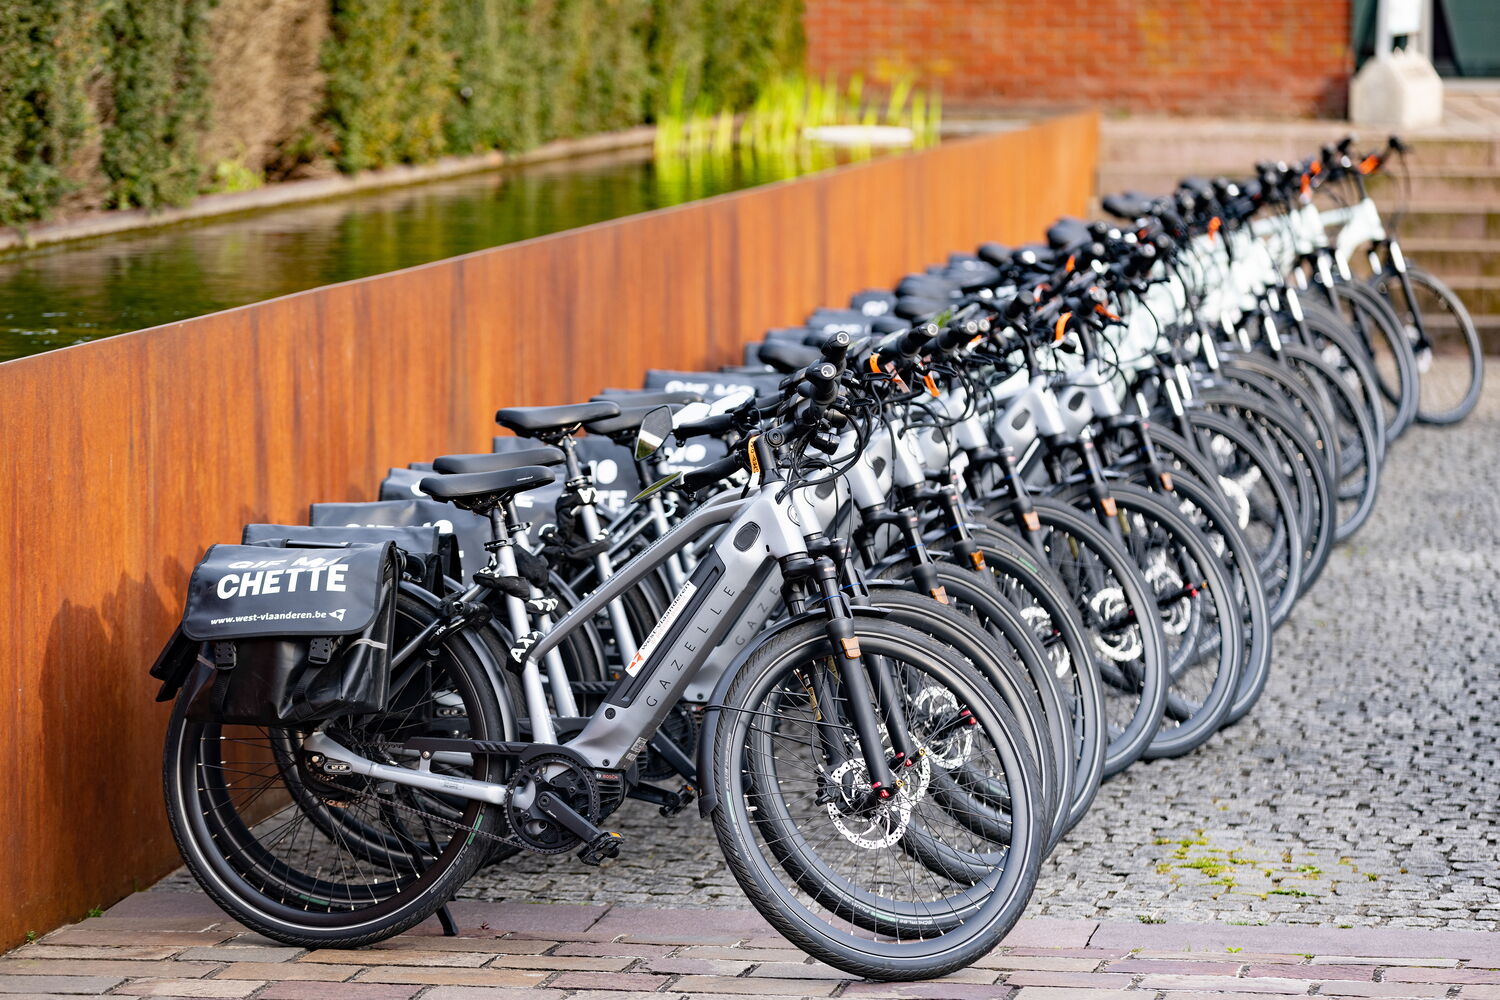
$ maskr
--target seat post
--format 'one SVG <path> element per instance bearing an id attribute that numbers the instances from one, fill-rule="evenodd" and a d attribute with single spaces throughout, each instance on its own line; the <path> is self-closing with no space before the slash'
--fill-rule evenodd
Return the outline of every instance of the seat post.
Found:
<path id="1" fill-rule="evenodd" d="M 564 451 L 568 476 L 565 488 L 578 497 L 577 517 L 586 541 L 592 543 L 606 538 L 608 534 L 601 525 L 596 504 L 596 495 L 591 474 L 582 469 L 577 458 L 574 442 L 570 434 L 559 442 Z M 608 603 L 608 614 L 621 662 L 628 663 L 637 651 L 637 644 L 620 601 L 616 600 Z M 613 563 L 607 551 L 600 551 L 593 556 L 594 567 L 600 583 L 613 576 Z"/>

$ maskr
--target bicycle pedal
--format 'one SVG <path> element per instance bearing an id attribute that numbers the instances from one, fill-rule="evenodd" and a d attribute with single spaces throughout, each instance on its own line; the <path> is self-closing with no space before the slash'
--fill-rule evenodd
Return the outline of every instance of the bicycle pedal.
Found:
<path id="1" fill-rule="evenodd" d="M 678 792 L 674 793 L 674 801 L 662 804 L 658 810 L 660 815 L 664 817 L 671 817 L 680 813 L 697 798 L 695 790 L 690 786 L 684 786 Z"/>
<path id="2" fill-rule="evenodd" d="M 599 866 L 606 860 L 612 860 L 618 857 L 623 843 L 623 838 L 620 834 L 609 831 L 603 831 L 578 849 L 577 856 L 582 863 L 592 866 Z"/>

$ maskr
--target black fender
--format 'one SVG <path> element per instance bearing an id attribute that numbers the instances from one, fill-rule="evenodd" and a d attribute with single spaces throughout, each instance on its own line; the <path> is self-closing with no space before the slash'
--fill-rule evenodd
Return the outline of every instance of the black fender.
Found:
<path id="1" fill-rule="evenodd" d="M 502 622 L 491 619 L 484 627 L 496 629 L 501 634 L 498 649 L 493 647 L 473 628 L 467 628 L 450 637 L 449 641 L 458 640 L 464 642 L 483 667 L 494 691 L 501 712 L 503 740 L 516 740 L 519 733 L 517 706 L 512 703 L 510 692 L 503 679 L 504 653 L 512 643 Z M 400 590 L 402 595 L 418 603 L 435 614 L 439 613 L 445 599 L 410 581 L 401 581 Z"/>
<path id="2" fill-rule="evenodd" d="M 823 620 L 827 617 L 820 611 L 809 611 L 777 622 L 761 635 L 758 641 L 746 647 L 721 677 L 704 710 L 696 756 L 701 796 L 698 801 L 700 818 L 709 818 L 719 804 L 717 790 L 712 781 L 712 755 L 724 697 L 746 661 L 759 647 L 786 630 L 811 620 Z M 857 606 L 851 609 L 855 617 L 884 618 L 890 613 L 878 607 Z"/>

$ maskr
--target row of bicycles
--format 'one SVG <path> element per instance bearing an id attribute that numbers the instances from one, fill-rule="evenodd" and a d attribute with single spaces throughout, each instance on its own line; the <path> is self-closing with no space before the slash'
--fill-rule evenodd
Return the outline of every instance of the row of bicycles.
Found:
<path id="1" fill-rule="evenodd" d="M 1274 634 L 1344 541 L 1370 517 L 1393 441 L 1415 423 L 1454 423 L 1475 406 L 1483 376 L 1477 338 L 1462 305 L 1437 280 L 1406 263 L 1364 184 L 1406 149 L 1395 139 L 1363 158 L 1348 139 L 1299 164 L 1261 163 L 1247 180 L 1187 180 L 1170 196 L 1113 195 L 1102 202 L 1116 222 L 1061 221 L 1035 246 L 983 245 L 751 345 L 745 365 L 714 372 L 651 372 L 646 389 L 611 389 L 576 405 L 500 409 L 495 453 L 449 455 L 393 474 L 380 502 L 314 505 L 310 525 L 247 525 L 240 545 L 214 545 L 193 572 L 183 622 L 152 670 L 173 710 L 163 759 L 167 812 L 185 863 L 207 893 L 246 927 L 299 947 L 355 947 L 388 938 L 438 914 L 476 871 L 525 854 L 565 854 L 595 866 L 630 848 L 609 822 L 626 798 L 654 805 L 667 822 L 693 807 L 707 820 L 744 895 L 789 942 L 850 975 L 890 981 L 935 977 L 968 965 L 1000 943 L 1025 909 L 1044 858 L 1086 813 L 1102 781 L 1141 760 L 1185 755 L 1254 708 L 1271 672 Z"/>

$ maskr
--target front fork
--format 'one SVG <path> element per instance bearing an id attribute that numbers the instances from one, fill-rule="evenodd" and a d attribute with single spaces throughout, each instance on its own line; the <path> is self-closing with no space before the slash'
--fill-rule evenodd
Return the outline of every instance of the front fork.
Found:
<path id="1" fill-rule="evenodd" d="M 1382 289 L 1381 294 L 1400 320 L 1405 319 L 1403 332 L 1408 338 L 1415 352 L 1431 351 L 1432 343 L 1427 334 L 1420 311 L 1416 306 L 1407 266 L 1398 243 L 1393 238 L 1381 244 L 1376 244 L 1371 253 L 1371 262 L 1374 273 L 1383 274 L 1392 271 L 1398 276 L 1405 305 L 1404 310 L 1396 310 L 1388 290 Z M 1379 250 L 1382 245 L 1386 248 L 1386 259 L 1383 263 L 1379 257 Z"/>
<path id="2" fill-rule="evenodd" d="M 1013 449 L 1008 446 L 1004 446 L 991 455 L 982 456 L 1000 466 L 1001 474 L 1000 484 L 990 493 L 988 499 L 1006 501 L 1016 527 L 1025 541 L 1040 555 L 1045 555 L 1045 547 L 1040 519 L 1036 511 L 1029 488 L 1020 474 L 1019 461 Z M 983 467 L 980 462 L 971 461 L 971 468 Z"/>
<path id="3" fill-rule="evenodd" d="M 871 604 L 861 585 L 845 586 L 847 574 L 833 556 L 838 544 L 831 542 L 823 546 L 809 546 L 820 554 L 810 559 L 797 559 L 782 567 L 788 586 L 801 585 L 820 597 L 830 652 L 830 670 L 814 670 L 809 680 L 820 723 L 818 729 L 824 754 L 835 768 L 849 757 L 846 749 L 828 735 L 839 725 L 854 730 L 869 779 L 869 788 L 861 806 L 871 807 L 892 797 L 898 787 L 897 772 L 915 764 L 920 755 L 910 736 L 904 709 L 902 688 L 887 658 L 862 652 L 856 631 L 853 604 Z M 885 745 L 888 738 L 893 752 L 887 758 Z M 834 683 L 839 697 L 832 697 Z"/>
<path id="4" fill-rule="evenodd" d="M 1171 471 L 1162 460 L 1152 437 L 1150 420 L 1146 417 L 1118 416 L 1109 420 L 1108 429 L 1126 434 L 1133 434 L 1135 445 L 1139 452 L 1139 463 L 1145 470 L 1148 483 L 1153 491 L 1161 493 L 1174 493 L 1174 483 Z"/>
<path id="5" fill-rule="evenodd" d="M 1061 453 L 1070 448 L 1079 456 L 1091 506 L 1101 526 L 1119 543 L 1124 544 L 1123 532 L 1118 517 L 1118 509 L 1091 436 L 1086 429 L 1081 436 L 1072 440 L 1054 437 L 1046 441 L 1048 451 L 1047 464 L 1054 483 L 1061 485 L 1068 480 L 1061 463 Z"/>

